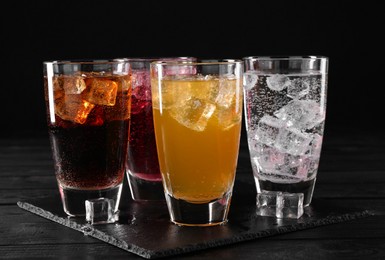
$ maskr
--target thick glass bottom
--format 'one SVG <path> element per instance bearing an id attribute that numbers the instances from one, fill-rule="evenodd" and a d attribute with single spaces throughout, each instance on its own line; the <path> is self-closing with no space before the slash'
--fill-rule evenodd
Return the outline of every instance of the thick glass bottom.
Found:
<path id="1" fill-rule="evenodd" d="M 118 211 L 121 196 L 122 188 L 122 183 L 112 188 L 101 190 L 83 190 L 64 188 L 59 183 L 59 189 L 61 196 L 63 208 L 67 215 L 72 216 L 86 216 L 85 201 L 87 200 L 101 198 L 105 198 L 110 199 L 115 201 L 115 205 L 114 212 Z"/>
<path id="2" fill-rule="evenodd" d="M 170 194 L 166 194 L 166 200 L 170 216 L 172 222 L 180 226 L 212 226 L 225 224 L 228 220 L 227 217 L 231 201 L 232 192 L 228 192 L 221 198 L 211 201 L 207 203 L 193 203 L 178 199 L 172 197 Z"/>
<path id="3" fill-rule="evenodd" d="M 296 183 L 277 183 L 266 180 L 262 180 L 256 177 L 255 178 L 257 193 L 261 193 L 263 191 L 278 191 L 292 193 L 302 193 L 304 194 L 303 205 L 305 207 L 310 205 L 312 198 L 314 187 L 316 182 L 316 178 L 309 180 Z"/>

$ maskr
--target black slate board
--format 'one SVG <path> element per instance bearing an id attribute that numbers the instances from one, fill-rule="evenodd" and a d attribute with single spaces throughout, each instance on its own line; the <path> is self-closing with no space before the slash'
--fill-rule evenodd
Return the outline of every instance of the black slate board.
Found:
<path id="1" fill-rule="evenodd" d="M 119 222 L 114 224 L 90 226 L 83 219 L 73 218 L 68 218 L 62 209 L 59 195 L 49 198 L 24 201 L 18 201 L 18 206 L 33 213 L 86 234 L 140 256 L 150 259 L 169 256 L 206 249 L 285 233 L 292 232 L 324 225 L 343 222 L 372 215 L 369 211 L 361 209 L 344 208 L 334 205 L 331 200 L 314 199 L 311 206 L 307 207 L 303 216 L 299 219 L 278 219 L 271 217 L 256 216 L 255 193 L 249 181 L 243 183 L 238 179 L 234 188 L 233 199 L 229 215 L 229 222 L 223 226 L 205 227 L 181 227 L 171 224 L 165 202 L 137 202 L 129 201 L 128 195 L 123 195 Z"/>

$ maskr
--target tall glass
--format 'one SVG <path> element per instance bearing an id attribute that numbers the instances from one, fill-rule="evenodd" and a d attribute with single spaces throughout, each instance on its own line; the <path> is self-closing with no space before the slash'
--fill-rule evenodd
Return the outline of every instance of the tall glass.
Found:
<path id="1" fill-rule="evenodd" d="M 237 162 L 241 129 L 243 95 L 242 88 L 242 61 L 234 60 L 215 61 L 211 60 L 187 63 L 155 62 L 151 64 L 152 95 L 155 131 L 158 155 L 167 204 L 172 222 L 179 225 L 202 226 L 208 226 L 226 223 L 231 200 Z M 171 75 L 167 72 L 171 70 L 176 72 Z"/>
<path id="2" fill-rule="evenodd" d="M 131 88 L 130 77 L 130 64 L 126 61 L 92 60 L 90 61 L 56 61 L 44 62 L 44 82 L 48 129 L 52 150 L 56 176 L 64 210 L 69 216 L 82 216 L 86 214 L 85 201 L 103 198 L 107 199 L 113 213 L 118 211 L 126 163 L 130 112 L 129 108 Z"/>
<path id="3" fill-rule="evenodd" d="M 150 63 L 157 60 L 180 61 L 194 61 L 196 58 L 188 57 L 169 57 L 167 58 L 131 58 L 127 59 L 131 65 L 132 73 L 132 95 L 131 110 L 130 133 L 128 148 L 127 173 L 128 182 L 130 187 L 131 195 L 132 199 L 137 201 L 144 200 L 164 200 L 164 193 L 161 178 L 155 140 L 151 94 Z M 174 73 L 172 70 L 167 73 Z"/>
<path id="4" fill-rule="evenodd" d="M 282 192 L 283 195 L 287 195 L 287 200 L 302 198 L 303 206 L 308 206 L 311 202 L 316 180 L 322 145 L 326 110 L 328 63 L 328 57 L 308 56 L 303 57 L 289 56 L 287 57 L 245 57 L 244 91 L 246 118 L 246 126 L 250 156 L 258 194 L 271 191 Z"/>

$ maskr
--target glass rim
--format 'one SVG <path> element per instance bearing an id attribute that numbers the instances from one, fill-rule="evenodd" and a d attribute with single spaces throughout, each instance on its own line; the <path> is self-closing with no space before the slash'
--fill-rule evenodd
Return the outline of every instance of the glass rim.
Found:
<path id="1" fill-rule="evenodd" d="M 53 64 L 60 65 L 66 65 L 85 64 L 85 65 L 92 64 L 117 64 L 129 62 L 123 59 L 81 59 L 77 60 L 76 59 L 72 60 L 57 60 L 47 61 L 43 61 L 43 64 L 48 65 L 55 65 Z"/>
<path id="2" fill-rule="evenodd" d="M 126 60 L 132 62 L 150 62 L 164 60 L 171 60 L 175 59 L 183 61 L 187 61 L 190 59 L 197 59 L 196 57 L 182 56 L 167 56 L 163 57 L 128 57 L 118 58 L 118 60 Z"/>
<path id="3" fill-rule="evenodd" d="M 267 61 L 271 61 L 298 60 L 328 60 L 329 58 L 328 56 L 320 55 L 306 55 L 298 56 L 286 55 L 279 56 L 281 55 L 275 55 L 277 56 L 271 55 L 273 56 L 247 56 L 242 58 L 242 60 L 250 60 Z"/>
<path id="4" fill-rule="evenodd" d="M 155 61 L 151 62 L 152 67 L 153 66 L 157 65 L 172 66 L 180 66 L 191 65 L 195 66 L 200 65 L 220 65 L 239 64 L 243 65 L 243 60 L 241 59 L 199 59 L 196 61 Z"/>

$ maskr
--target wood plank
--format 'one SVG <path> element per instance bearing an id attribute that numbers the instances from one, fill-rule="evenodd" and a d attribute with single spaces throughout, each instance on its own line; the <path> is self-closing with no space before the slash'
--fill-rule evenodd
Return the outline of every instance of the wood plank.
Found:
<path id="1" fill-rule="evenodd" d="M 7 164 L 0 165 L 0 178 L 6 177 L 23 176 L 50 176 L 54 175 L 54 168 L 53 161 L 49 161 L 49 163 L 41 163 L 40 161 L 38 165 L 25 165 L 15 164 L 11 165 Z"/>
<path id="2" fill-rule="evenodd" d="M 1 178 L 0 187 L 1 190 L 12 190 L 16 189 L 20 190 L 27 189 L 33 189 L 50 188 L 57 187 L 57 183 L 55 177 L 55 175 L 47 176 L 37 176 L 31 175 L 33 176 L 9 177 L 3 177 Z"/>
<path id="3" fill-rule="evenodd" d="M 38 189 L 39 188 L 33 189 L 23 189 L 19 190 L 19 189 L 6 190 L 0 189 L 0 205 L 14 205 L 19 201 L 27 201 L 25 200 L 44 198 L 52 196 L 52 194 L 57 194 L 58 190 L 57 186 L 49 189 L 44 188 Z"/>

